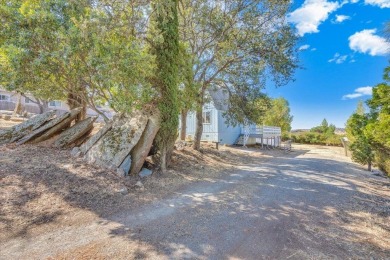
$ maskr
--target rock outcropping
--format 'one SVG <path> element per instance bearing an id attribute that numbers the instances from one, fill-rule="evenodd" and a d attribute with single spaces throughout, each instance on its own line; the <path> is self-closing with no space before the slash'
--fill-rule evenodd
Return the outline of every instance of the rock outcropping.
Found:
<path id="1" fill-rule="evenodd" d="M 93 136 L 89 136 L 93 129 L 97 117 L 90 117 L 74 124 L 73 122 L 81 111 L 81 108 L 76 108 L 57 117 L 55 111 L 50 111 L 44 114 L 36 116 L 12 128 L 0 131 L 0 144 L 11 143 L 15 142 L 19 145 L 27 143 L 39 143 L 50 139 L 49 143 L 54 147 L 59 148 L 73 148 L 72 153 L 73 156 L 83 156 L 85 160 L 92 164 L 119 172 L 121 175 L 136 174 L 140 172 L 152 146 L 155 137 L 160 127 L 160 113 L 157 111 L 152 112 L 136 111 L 129 115 L 123 114 L 117 116 L 103 127 Z"/>
<path id="2" fill-rule="evenodd" d="M 160 115 L 158 112 L 148 113 L 137 111 L 129 115 L 122 114 L 116 117 L 82 145 L 79 150 L 81 154 L 89 163 L 117 171 L 121 175 L 136 174 L 141 170 L 147 156 L 152 146 L 153 141 L 159 129 L 159 121 Z"/>

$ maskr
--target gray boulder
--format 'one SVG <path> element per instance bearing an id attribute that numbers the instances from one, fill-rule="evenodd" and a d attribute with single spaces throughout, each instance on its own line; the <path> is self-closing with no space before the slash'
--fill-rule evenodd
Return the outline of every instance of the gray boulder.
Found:
<path id="1" fill-rule="evenodd" d="M 129 175 L 134 175 L 139 173 L 152 146 L 155 137 L 159 129 L 160 125 L 160 113 L 156 111 L 153 115 L 149 116 L 148 122 L 144 131 L 140 139 L 134 148 L 131 152 L 131 156 L 132 162 Z"/>
<path id="2" fill-rule="evenodd" d="M 71 151 L 71 156 L 74 157 L 79 157 L 81 154 L 80 148 L 78 147 L 74 147 Z"/>
<path id="3" fill-rule="evenodd" d="M 90 138 L 83 144 L 80 146 L 80 150 L 82 154 L 84 154 L 89 151 L 91 147 L 105 135 L 112 127 L 112 121 L 104 126 L 94 135 Z"/>
<path id="4" fill-rule="evenodd" d="M 152 171 L 146 168 L 143 168 L 139 173 L 139 175 L 141 178 L 149 176 L 153 173 Z"/>
<path id="5" fill-rule="evenodd" d="M 54 147 L 60 148 L 71 145 L 72 144 L 82 137 L 87 133 L 90 132 L 93 127 L 93 124 L 97 118 L 98 117 L 89 117 L 77 123 L 71 127 L 62 132 L 57 139 L 54 144 Z"/>
<path id="6" fill-rule="evenodd" d="M 93 163 L 99 166 L 111 169 L 118 169 L 122 163 L 134 147 L 138 142 L 146 126 L 148 119 L 146 115 L 140 112 L 136 112 L 129 116 L 123 115 L 114 121 L 111 129 L 94 144 L 85 155 L 88 162 Z"/>
<path id="7" fill-rule="evenodd" d="M 38 137 L 31 141 L 33 143 L 38 143 L 49 139 L 55 135 L 63 131 L 68 128 L 71 123 L 77 116 L 80 112 L 81 112 L 82 108 L 76 108 L 70 111 L 70 115 L 60 122 L 48 130 L 42 135 Z"/>
<path id="8" fill-rule="evenodd" d="M 46 124 L 40 127 L 29 134 L 20 139 L 17 143 L 18 145 L 23 144 L 33 139 L 42 134 L 46 131 L 55 126 L 70 116 L 70 114 L 71 113 L 67 112 L 53 119 Z"/>
<path id="9" fill-rule="evenodd" d="M 11 128 L 0 131 L 0 144 L 15 142 L 16 141 L 31 133 L 33 131 L 37 129 L 52 119 L 55 115 L 55 111 L 48 111 L 48 112 L 36 116 L 19 124 L 12 127 Z"/>
<path id="10" fill-rule="evenodd" d="M 129 154 L 125 159 L 120 166 L 119 170 L 120 169 L 122 169 L 124 171 L 124 175 L 128 175 L 129 173 L 132 162 L 131 156 Z"/>

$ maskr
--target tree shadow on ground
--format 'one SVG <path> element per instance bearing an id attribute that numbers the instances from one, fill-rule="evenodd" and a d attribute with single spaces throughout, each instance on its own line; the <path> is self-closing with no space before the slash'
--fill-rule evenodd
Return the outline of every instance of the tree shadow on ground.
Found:
<path id="1" fill-rule="evenodd" d="M 288 154 L 283 157 L 257 163 L 238 165 L 235 172 L 223 177 L 216 183 L 200 181 L 185 187 L 168 196 L 148 203 L 141 193 L 123 195 L 117 191 L 120 178 L 109 172 L 85 164 L 78 160 L 69 160 L 68 152 L 51 149 L 25 149 L 9 151 L 31 166 L 24 168 L 13 162 L 2 163 L 1 178 L 2 187 L 11 186 L 15 188 L 11 194 L 4 194 L 4 198 L 0 217 L 7 231 L 12 233 L 11 237 L 28 236 L 28 231 L 32 226 L 51 223 L 66 215 L 72 214 L 72 210 L 68 211 L 60 201 L 64 201 L 72 207 L 87 210 L 98 216 L 101 220 L 96 227 L 106 226 L 109 237 L 122 239 L 131 246 L 123 249 L 130 258 L 147 258 L 153 255 L 166 256 L 173 258 L 254 258 L 288 258 L 295 259 L 319 257 L 334 258 L 369 257 L 373 255 L 380 258 L 389 254 L 390 247 L 385 247 L 376 240 L 363 240 L 367 236 L 371 235 L 369 230 L 357 230 L 349 221 L 353 220 L 349 215 L 361 212 L 345 207 L 352 199 L 361 200 L 368 197 L 373 201 L 383 201 L 389 204 L 389 199 L 363 188 L 367 185 L 366 181 L 383 182 L 387 181 L 370 176 L 355 165 L 324 159 L 307 159 Z M 33 208 L 39 201 L 49 199 L 53 202 L 50 208 Z M 34 156 L 47 156 L 41 165 L 35 165 Z M 83 234 L 82 240 L 94 241 L 93 234 Z M 371 211 L 372 214 L 388 216 L 389 211 Z M 340 214 L 346 218 L 347 222 L 340 222 Z M 33 221 L 28 221 L 31 215 L 37 216 Z M 51 156 L 56 156 L 57 160 L 50 160 Z M 360 221 L 364 221 L 363 217 L 356 217 Z M 9 216 L 19 216 L 10 220 Z M 298 152 L 303 155 L 309 151 Z M 74 237 L 75 241 L 82 238 Z"/>
<path id="2" fill-rule="evenodd" d="M 340 172 L 336 169 L 343 166 L 330 160 L 317 160 L 326 168 L 337 166 L 335 170 L 318 172 L 317 168 L 303 162 L 296 171 L 294 165 L 287 165 L 281 169 L 276 169 L 274 164 L 263 165 L 254 171 L 244 170 L 215 185 L 200 184 L 185 191 L 173 198 L 147 207 L 139 213 L 135 213 L 130 216 L 120 215 L 112 220 L 121 222 L 123 226 L 113 230 L 113 234 L 121 234 L 132 240 L 148 241 L 153 244 L 158 252 L 179 258 L 222 258 L 231 257 L 244 258 L 258 256 L 266 258 L 285 258 L 296 252 L 300 253 L 293 258 L 321 256 L 338 258 L 367 257 L 372 254 L 372 250 L 380 257 L 386 256 L 390 251 L 389 247 L 385 248 L 377 241 L 365 241 L 364 239 L 371 231 L 348 230 L 348 224 L 337 222 L 337 214 L 341 214 L 342 205 L 349 203 L 352 196 L 356 199 L 366 196 L 357 187 L 365 184 L 360 180 L 349 180 L 360 170 L 351 166 L 348 170 L 355 171 L 350 174 Z M 271 183 L 263 178 L 273 178 Z M 165 231 L 161 232 L 161 224 L 165 227 Z M 140 227 L 142 232 L 134 233 Z M 287 245 L 288 250 L 284 250 Z"/>

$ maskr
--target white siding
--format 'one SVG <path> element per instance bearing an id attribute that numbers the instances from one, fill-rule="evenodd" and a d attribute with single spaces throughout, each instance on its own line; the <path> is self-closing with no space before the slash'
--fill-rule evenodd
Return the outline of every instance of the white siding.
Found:
<path id="1" fill-rule="evenodd" d="M 210 141 L 217 142 L 218 140 L 218 112 L 212 104 L 206 104 L 203 108 L 204 113 L 209 111 L 211 114 L 211 120 L 210 124 L 203 124 L 203 131 L 201 140 L 204 141 Z M 187 137 L 188 138 L 193 140 L 194 138 L 196 127 L 196 113 L 192 111 L 188 113 L 187 118 L 187 129 L 186 133 Z M 181 124 L 180 122 L 180 126 L 181 128 Z"/>
<path id="2" fill-rule="evenodd" d="M 240 135 L 241 131 L 241 127 L 238 125 L 234 127 L 233 126 L 229 126 L 224 122 L 226 121 L 224 117 L 223 116 L 223 111 L 218 111 L 218 115 L 219 125 L 218 123 L 219 129 L 219 142 L 222 144 L 232 145 L 236 142 Z"/>

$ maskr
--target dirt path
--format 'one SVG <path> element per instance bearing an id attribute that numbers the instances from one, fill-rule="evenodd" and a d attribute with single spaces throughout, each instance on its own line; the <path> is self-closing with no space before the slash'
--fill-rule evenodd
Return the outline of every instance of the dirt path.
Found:
<path id="1" fill-rule="evenodd" d="M 259 160 L 237 166 L 226 174 L 210 180 L 199 180 L 183 186 L 173 194 L 138 207 L 126 209 L 105 217 L 92 214 L 91 221 L 80 225 L 64 225 L 34 236 L 27 235 L 10 239 L 1 245 L 1 259 L 55 258 L 98 259 L 128 259 L 132 258 L 171 259 L 346 259 L 390 259 L 390 182 L 386 179 L 371 174 L 342 156 L 342 151 L 318 146 L 295 146 L 295 151 L 289 154 L 271 152 L 263 154 Z"/>

